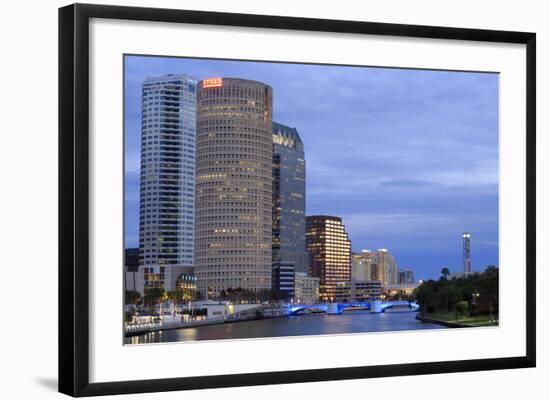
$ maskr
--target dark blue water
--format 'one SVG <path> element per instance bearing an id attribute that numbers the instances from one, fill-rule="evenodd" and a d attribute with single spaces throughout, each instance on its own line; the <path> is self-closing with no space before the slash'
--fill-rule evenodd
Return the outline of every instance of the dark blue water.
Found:
<path id="1" fill-rule="evenodd" d="M 294 316 L 224 324 L 209 326 L 171 330 L 126 338 L 125 343 L 130 344 L 140 344 L 165 342 L 254 338 L 309 335 L 378 332 L 385 331 L 410 330 L 443 329 L 442 326 L 421 322 L 415 319 L 416 313 L 387 313 L 373 314 L 366 312 L 356 312 L 337 315 L 328 315 L 324 314 L 316 315 Z"/>

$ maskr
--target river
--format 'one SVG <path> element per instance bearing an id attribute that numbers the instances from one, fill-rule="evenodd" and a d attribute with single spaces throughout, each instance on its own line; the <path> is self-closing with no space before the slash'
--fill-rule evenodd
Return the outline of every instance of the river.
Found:
<path id="1" fill-rule="evenodd" d="M 445 329 L 441 326 L 422 322 L 415 319 L 416 312 L 398 313 L 379 313 L 375 314 L 367 312 L 351 312 L 338 315 L 321 314 L 294 316 L 230 323 L 200 327 L 169 330 L 125 338 L 125 344 L 143 344 L 165 342 L 173 342 L 203 340 L 213 340 L 291 336 L 375 332 L 405 330 Z"/>

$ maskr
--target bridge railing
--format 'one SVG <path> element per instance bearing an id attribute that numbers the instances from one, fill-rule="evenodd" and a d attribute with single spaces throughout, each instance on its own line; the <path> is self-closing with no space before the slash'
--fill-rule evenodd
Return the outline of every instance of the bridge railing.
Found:
<path id="1" fill-rule="evenodd" d="M 403 301 L 377 301 L 380 302 L 380 307 L 382 311 L 389 308 L 402 307 L 407 307 L 413 310 L 418 310 L 419 306 L 415 302 Z M 328 307 L 328 303 L 318 303 L 316 304 L 296 304 L 290 305 L 290 313 L 295 314 L 301 311 L 308 310 L 321 309 L 326 311 Z M 359 309 L 363 308 L 366 310 L 370 310 L 372 306 L 372 300 L 367 302 L 341 302 L 337 303 L 337 307 L 339 311 L 349 310 L 355 308 Z"/>

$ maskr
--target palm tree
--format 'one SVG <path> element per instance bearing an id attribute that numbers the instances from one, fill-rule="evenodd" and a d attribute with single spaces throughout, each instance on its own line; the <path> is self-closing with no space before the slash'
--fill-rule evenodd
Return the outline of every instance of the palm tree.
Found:
<path id="1" fill-rule="evenodd" d="M 450 272 L 448 268 L 447 267 L 443 267 L 441 271 L 441 275 L 443 276 L 446 281 L 447 279 L 447 278 L 450 274 Z"/>
<path id="2" fill-rule="evenodd" d="M 151 310 L 153 314 L 154 312 L 154 305 L 157 303 L 161 303 L 165 301 L 166 299 L 166 293 L 164 289 L 162 288 L 152 288 L 147 291 L 145 298 L 148 302 L 151 307 Z"/>
<path id="3" fill-rule="evenodd" d="M 422 309 L 422 315 L 427 316 L 429 307 L 433 305 L 435 298 L 435 293 L 433 287 L 433 281 L 428 281 L 430 282 L 425 282 L 421 285 L 415 289 L 415 295 L 417 302 L 421 305 Z"/>
<path id="4" fill-rule="evenodd" d="M 141 298 L 141 294 L 139 292 L 130 290 L 126 290 L 125 293 L 125 303 L 128 304 L 136 304 L 139 300 Z"/>
<path id="5" fill-rule="evenodd" d="M 173 308 L 172 313 L 174 314 L 177 303 L 183 299 L 184 298 L 183 293 L 184 292 L 180 290 L 177 290 L 173 291 L 168 291 L 166 295 L 168 299 L 172 302 Z"/>

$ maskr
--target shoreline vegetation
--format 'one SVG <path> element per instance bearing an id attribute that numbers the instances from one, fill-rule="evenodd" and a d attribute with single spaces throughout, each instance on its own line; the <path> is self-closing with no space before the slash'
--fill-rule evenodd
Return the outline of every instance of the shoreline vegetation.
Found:
<path id="1" fill-rule="evenodd" d="M 416 319 L 426 323 L 432 323 L 447 327 L 454 328 L 488 327 L 498 327 L 498 320 L 493 316 L 485 314 L 481 314 L 476 316 L 461 316 L 457 318 L 453 312 L 449 313 L 436 313 L 425 316 L 420 313 L 417 314 Z"/>
<path id="2" fill-rule="evenodd" d="M 499 272 L 496 266 L 490 265 L 481 273 L 474 273 L 457 278 L 448 279 L 448 268 L 442 268 L 442 277 L 438 280 L 431 280 L 423 282 L 415 291 L 415 296 L 421 308 L 421 312 L 417 316 L 417 320 L 438 324 L 449 327 L 476 327 L 499 326 L 499 300 L 498 287 Z"/>

